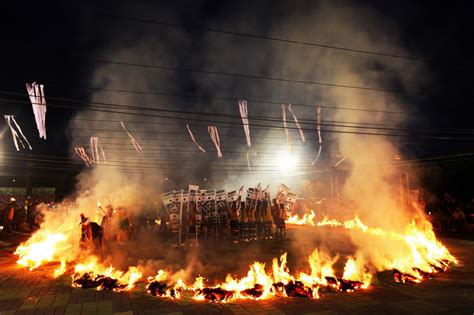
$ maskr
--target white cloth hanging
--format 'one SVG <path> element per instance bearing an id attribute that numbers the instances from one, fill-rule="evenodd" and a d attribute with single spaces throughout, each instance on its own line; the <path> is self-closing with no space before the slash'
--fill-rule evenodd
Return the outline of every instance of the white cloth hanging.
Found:
<path id="1" fill-rule="evenodd" d="M 135 149 L 139 154 L 142 158 L 143 159 L 144 159 L 143 155 L 142 148 L 138 142 L 130 133 L 126 128 L 123 122 L 124 121 L 120 121 L 122 127 L 129 137 L 131 141 L 133 146 Z"/>
<path id="2" fill-rule="evenodd" d="M 322 142 L 323 144 L 321 133 L 321 107 L 317 107 L 317 130 L 319 147 L 317 156 L 316 157 L 311 164 L 313 166 L 317 161 L 318 160 L 322 150 Z"/>
<path id="3" fill-rule="evenodd" d="M 292 115 L 295 123 L 299 131 L 302 141 L 305 142 L 305 137 L 303 131 L 299 122 L 291 107 L 291 104 L 289 104 L 288 107 L 288 109 Z"/>
<path id="4" fill-rule="evenodd" d="M 199 150 L 203 152 L 204 154 L 206 151 L 206 150 L 198 144 L 188 124 L 186 126 L 190 136 L 192 140 Z"/>
<path id="5" fill-rule="evenodd" d="M 286 140 L 286 141 L 288 145 L 292 145 L 290 143 L 289 133 L 287 125 L 286 116 L 285 104 L 282 104 L 282 118 L 285 132 Z"/>
<path id="6" fill-rule="evenodd" d="M 243 124 L 244 131 L 246 136 L 247 145 L 250 147 L 251 147 L 251 142 L 249 125 L 248 114 L 247 101 L 243 100 L 239 100 L 238 102 L 239 104 L 239 108 Z"/>
<path id="7" fill-rule="evenodd" d="M 74 149 L 76 153 L 82 159 L 86 165 L 87 166 L 91 166 L 93 163 L 92 159 L 90 158 L 84 148 L 85 147 L 75 147 Z"/>
<path id="8" fill-rule="evenodd" d="M 221 158 L 223 155 L 220 148 L 220 141 L 217 127 L 213 126 L 208 126 L 208 131 L 213 142 L 217 150 L 217 154 L 218 158 Z"/>
<path id="9" fill-rule="evenodd" d="M 45 124 L 46 122 L 45 117 L 47 108 L 44 93 L 44 85 L 33 82 L 32 84 L 26 83 L 26 88 L 31 102 L 36 123 L 40 138 L 46 139 L 46 128 Z"/>
<path id="10" fill-rule="evenodd" d="M 90 144 L 91 158 L 92 162 L 98 164 L 102 164 L 100 163 L 106 164 L 106 159 L 105 154 L 102 147 L 99 143 L 99 138 L 97 137 L 90 137 Z"/>
<path id="11" fill-rule="evenodd" d="M 32 150 L 32 147 L 23 133 L 20 127 L 16 121 L 13 115 L 4 115 L 4 116 L 9 127 L 11 131 L 13 139 L 13 141 L 17 151 L 19 151 L 20 150 L 18 142 L 19 142 L 21 146 L 25 149 L 26 148 L 24 143 L 22 142 L 24 141 L 27 145 L 30 150 Z M 19 135 L 20 134 L 23 139 L 23 141 L 22 140 Z"/>

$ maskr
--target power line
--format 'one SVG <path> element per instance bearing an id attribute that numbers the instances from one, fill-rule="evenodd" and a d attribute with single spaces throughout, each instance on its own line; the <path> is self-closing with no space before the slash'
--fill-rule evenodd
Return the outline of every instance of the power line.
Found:
<path id="1" fill-rule="evenodd" d="M 129 115 L 138 116 L 153 117 L 157 118 L 178 120 L 195 121 L 210 123 L 223 124 L 237 125 L 241 126 L 241 122 L 230 122 L 215 120 L 208 120 L 193 118 L 174 117 L 152 114 L 147 114 L 132 112 L 127 112 L 112 110 L 108 110 L 91 107 L 82 110 L 85 111 L 93 111 Z M 321 129 L 322 132 L 349 134 L 353 134 L 375 136 L 404 137 L 408 136 L 422 138 L 444 140 L 458 140 L 463 141 L 467 140 L 469 141 L 474 140 L 474 138 L 458 138 L 442 136 L 427 136 L 416 134 L 411 135 L 405 134 L 383 133 L 337 130 Z M 279 129 L 286 129 L 282 126 L 264 125 L 250 123 L 249 125 L 254 128 Z M 65 109 L 77 109 L 77 107 L 53 104 L 49 103 L 47 106 Z M 29 102 L 9 99 L 0 99 L 0 101 L 25 104 L 30 104 Z M 316 128 L 301 128 L 305 131 L 316 131 Z M 287 127 L 288 130 L 296 130 L 299 128 L 293 127 Z M 121 131 L 119 130 L 109 130 L 112 131 Z"/>
<path id="2" fill-rule="evenodd" d="M 208 100 L 218 100 L 227 101 L 235 103 L 237 102 L 239 98 L 227 97 L 211 97 L 195 96 L 187 94 L 170 93 L 162 92 L 149 92 L 126 90 L 120 90 L 100 88 L 92 88 L 92 90 L 98 90 L 110 92 L 138 94 L 163 95 L 168 96 L 178 97 L 195 98 L 200 98 Z M 320 105 L 296 103 L 291 103 L 292 106 L 305 107 L 318 108 L 334 110 L 361 111 L 365 112 L 390 114 L 405 115 L 419 115 L 418 113 L 412 112 L 393 111 L 361 108 L 340 107 L 334 106 Z M 133 106 L 121 104 L 89 101 L 66 98 L 53 97 L 48 95 L 46 99 L 79 103 L 83 103 L 105 105 L 109 106 L 114 105 L 129 106 L 133 108 Z M 289 103 L 286 101 L 271 101 L 247 99 L 248 102 L 254 103 L 278 105 Z M 0 93 L 19 96 L 24 96 L 24 93 L 0 90 Z M 153 108 L 149 110 L 157 110 Z"/>
<path id="3" fill-rule="evenodd" d="M 262 35 L 214 29 L 200 26 L 179 24 L 175 23 L 154 20 L 123 16 L 113 14 L 97 12 L 81 9 L 81 12 L 88 14 L 100 16 L 114 19 L 118 19 L 141 23 L 151 24 L 187 30 L 189 29 L 207 32 L 243 37 L 273 41 L 282 43 L 295 44 L 299 46 L 306 46 L 343 51 L 348 52 L 364 54 L 380 56 L 418 61 L 426 61 L 431 60 L 423 57 L 402 55 L 391 53 L 387 53 L 356 49 L 345 47 L 312 42 L 301 41 L 279 37 L 274 37 Z"/>
<path id="4" fill-rule="evenodd" d="M 232 77 L 264 80 L 288 83 L 293 83 L 313 85 L 350 89 L 379 92 L 398 94 L 416 96 L 423 96 L 424 94 L 417 92 L 406 92 L 398 90 L 385 89 L 381 88 L 359 86 L 313 81 L 284 78 L 266 76 L 249 74 L 225 72 L 221 71 L 213 71 L 209 70 L 167 66 L 159 65 L 154 65 L 126 62 L 115 61 L 100 59 L 93 59 L 79 58 L 82 62 L 108 64 L 120 66 L 134 67 L 171 71 L 189 72 L 203 74 Z"/>

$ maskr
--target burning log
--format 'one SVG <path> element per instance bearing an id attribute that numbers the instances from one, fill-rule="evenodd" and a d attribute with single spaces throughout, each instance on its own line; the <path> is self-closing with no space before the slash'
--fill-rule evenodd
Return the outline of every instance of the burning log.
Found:
<path id="1" fill-rule="evenodd" d="M 84 289 L 96 288 L 100 290 L 109 290 L 120 291 L 124 290 L 127 286 L 119 283 L 119 281 L 110 277 L 105 276 L 101 275 L 96 275 L 94 276 L 92 272 L 87 272 L 82 275 L 76 274 L 73 277 L 73 286 L 80 287 Z"/>
<path id="2" fill-rule="evenodd" d="M 394 275 L 394 280 L 398 283 L 406 283 L 408 282 L 417 283 L 421 282 L 421 280 L 415 276 L 408 274 L 402 272 L 396 269 L 394 269 L 393 272 L 394 272 L 393 277 Z"/>
<path id="3" fill-rule="evenodd" d="M 225 301 L 230 299 L 234 296 L 234 292 L 225 290 L 220 287 L 216 287 L 218 288 L 210 288 L 196 289 L 195 294 L 196 292 L 196 296 L 199 296 L 206 300 L 220 302 Z"/>
<path id="4" fill-rule="evenodd" d="M 277 292 L 283 292 L 289 297 L 297 297 L 310 298 L 310 299 L 314 297 L 313 290 L 313 289 L 309 287 L 304 285 L 302 282 L 298 281 L 290 281 L 290 282 L 286 284 L 286 285 L 280 282 L 278 283 L 273 284 L 273 286 Z"/>
<path id="5" fill-rule="evenodd" d="M 253 288 L 251 288 L 241 291 L 241 295 L 246 297 L 257 298 L 261 297 L 264 292 L 264 288 L 263 286 L 259 284 L 255 284 Z"/>
<path id="6" fill-rule="evenodd" d="M 362 288 L 363 284 L 363 283 L 359 281 L 355 281 L 342 279 L 338 279 L 340 285 L 339 288 L 340 291 L 351 292 L 356 290 Z"/>
<path id="7" fill-rule="evenodd" d="M 169 285 L 165 282 L 161 281 L 158 281 L 154 280 L 156 281 L 152 281 L 147 285 L 146 289 L 148 293 L 154 296 L 161 297 L 169 297 L 173 299 L 181 297 L 180 296 L 180 289 L 176 289 L 172 287 L 168 286 Z"/>

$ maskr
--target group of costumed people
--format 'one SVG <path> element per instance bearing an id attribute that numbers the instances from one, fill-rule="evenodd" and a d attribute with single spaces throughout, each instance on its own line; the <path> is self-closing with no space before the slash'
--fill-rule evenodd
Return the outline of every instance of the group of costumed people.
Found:
<path id="1" fill-rule="evenodd" d="M 156 220 L 147 218 L 146 222 L 160 222 L 160 229 L 179 236 L 179 243 L 183 237 L 203 235 L 206 239 L 209 233 L 231 239 L 234 243 L 251 241 L 259 239 L 263 240 L 286 237 L 285 221 L 291 213 L 296 200 L 296 195 L 289 192 L 289 188 L 281 184 L 275 199 L 271 199 L 269 189 L 261 189 L 259 184 L 256 188 L 249 188 L 243 197 L 243 187 L 238 191 L 226 192 L 222 190 L 200 190 L 195 187 L 194 189 L 174 191 L 162 195 L 164 208 L 162 208 Z M 130 240 L 140 227 L 140 221 L 132 225 L 131 218 L 124 207 L 119 207 L 115 209 L 109 204 L 103 210 L 100 206 L 102 218 L 99 225 L 81 212 L 79 225 L 81 229 L 80 246 L 84 249 L 91 245 L 100 248 L 111 241 L 120 243 Z M 140 215 L 133 218 L 140 220 Z"/>
<path id="2" fill-rule="evenodd" d="M 132 225 L 125 209 L 120 207 L 115 210 L 113 209 L 112 205 L 107 205 L 104 211 L 100 206 L 99 208 L 104 212 L 102 217 L 101 224 L 92 221 L 82 213 L 80 215 L 80 222 L 81 232 L 80 243 L 82 248 L 86 248 L 91 243 L 98 247 L 102 247 L 104 241 L 112 241 L 123 242 L 130 239 L 132 231 Z"/>
<path id="3" fill-rule="evenodd" d="M 162 195 L 164 207 L 164 215 L 170 219 L 168 223 L 170 231 L 178 234 L 180 240 L 182 235 L 189 236 L 202 234 L 206 237 L 209 232 L 230 237 L 235 244 L 241 241 L 247 242 L 259 239 L 272 239 L 276 237 L 286 237 L 285 221 L 291 213 L 296 200 L 296 195 L 289 192 L 289 188 L 280 184 L 276 197 L 272 200 L 268 188 L 262 189 L 260 184 L 255 188 L 248 188 L 246 196 L 243 196 L 243 187 L 238 191 L 232 191 L 227 193 L 223 190 L 200 190 L 195 186 L 191 185 L 189 190 L 176 190 Z M 273 229 L 274 224 L 276 229 L 274 234 Z M 162 224 L 164 224 L 162 215 Z"/>

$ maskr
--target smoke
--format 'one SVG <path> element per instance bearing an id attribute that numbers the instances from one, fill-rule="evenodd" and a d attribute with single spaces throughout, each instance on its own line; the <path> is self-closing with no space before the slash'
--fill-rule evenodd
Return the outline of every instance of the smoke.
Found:
<path id="1" fill-rule="evenodd" d="M 321 172 L 327 166 L 347 157 L 334 171 L 344 170 L 342 194 L 354 206 L 353 210 L 369 225 L 400 231 L 414 218 L 400 202 L 399 169 L 387 166 L 400 152 L 393 137 L 374 136 L 335 132 L 327 130 L 381 132 L 377 129 L 331 128 L 323 126 L 324 145 L 320 163 L 312 170 L 309 165 L 318 152 L 316 130 L 305 130 L 306 143 L 300 141 L 297 130 L 290 130 L 293 148 L 285 145 L 284 129 L 259 128 L 250 126 L 253 147 L 247 150 L 243 126 L 227 124 L 241 119 L 159 112 L 155 109 L 238 115 L 237 99 L 247 99 L 250 123 L 263 124 L 251 116 L 281 117 L 281 104 L 256 103 L 250 100 L 268 100 L 284 103 L 300 103 L 348 108 L 398 111 L 411 110 L 411 100 L 395 93 L 243 78 L 239 77 L 96 63 L 90 80 L 91 104 L 71 121 L 71 155 L 77 146 L 86 146 L 90 136 L 97 136 L 107 156 L 107 164 L 97 165 L 80 175 L 76 195 L 77 211 L 89 212 L 100 202 L 126 207 L 133 213 L 161 201 L 159 195 L 165 191 L 197 184 L 205 189 L 222 188 L 233 190 L 243 185 L 270 184 L 272 193 L 276 191 L 278 183 L 283 182 L 296 191 L 301 190 L 311 182 L 328 182 L 330 172 Z M 206 70 L 215 72 L 246 73 L 258 76 L 292 78 L 299 80 L 404 91 L 417 91 L 420 87 L 419 78 L 427 74 L 422 64 L 416 61 L 247 38 L 175 28 L 165 28 L 150 24 L 108 19 L 100 22 L 109 26 L 99 29 L 94 35 L 104 42 L 103 48 L 88 57 L 92 59 Z M 198 25 L 312 42 L 404 55 L 411 54 L 403 48 L 397 26 L 376 10 L 342 1 L 321 1 L 313 6 L 278 10 L 267 20 L 269 7 L 257 3 L 223 6 L 206 17 L 205 2 L 193 5 L 207 20 Z M 323 122 L 357 123 L 363 126 L 406 126 L 409 116 L 375 112 L 323 109 Z M 128 8 L 117 6 L 117 14 L 187 24 L 187 15 L 178 15 L 174 7 L 156 6 L 146 4 L 128 12 Z M 353 242 L 360 250 L 358 255 L 374 261 L 387 254 L 381 241 L 370 254 L 362 250 L 370 241 L 366 238 L 354 238 Z M 312 125 L 302 123 L 304 128 L 315 128 L 316 108 L 295 106 L 294 111 L 301 121 L 312 121 Z M 218 158 L 207 131 L 207 125 L 217 125 L 224 157 Z M 158 92 L 199 95 L 204 98 L 97 90 L 101 89 Z M 143 156 L 136 152 L 130 140 L 120 125 L 121 120 L 143 148 Z M 298 167 L 293 170 L 279 163 L 279 157 L 287 154 L 297 159 Z M 198 143 L 208 151 L 204 155 L 193 145 L 185 125 L 190 124 Z M 106 112 L 90 110 L 98 107 L 97 103 L 113 103 L 139 108 L 111 107 Z M 147 262 L 151 269 L 162 265 L 155 262 Z M 232 101 L 217 100 L 223 97 L 236 98 Z M 247 154 L 253 171 L 248 171 Z M 282 123 L 276 122 L 272 126 L 281 127 Z M 184 265 L 184 272 L 191 270 Z"/>

